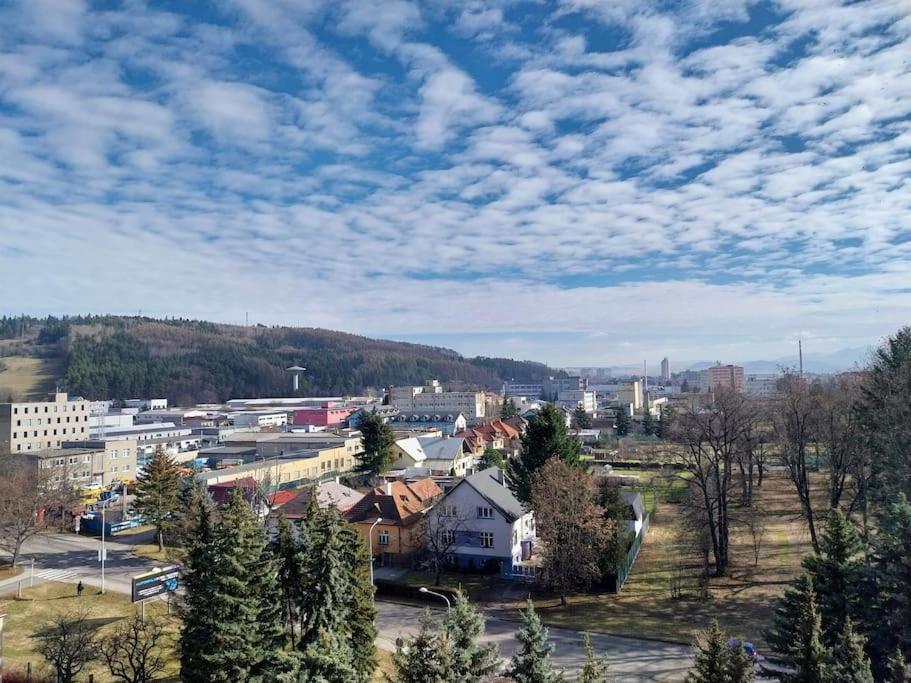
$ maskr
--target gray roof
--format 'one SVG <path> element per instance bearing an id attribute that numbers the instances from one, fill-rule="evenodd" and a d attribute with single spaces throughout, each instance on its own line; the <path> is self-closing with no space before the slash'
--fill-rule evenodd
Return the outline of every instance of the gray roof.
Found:
<path id="1" fill-rule="evenodd" d="M 624 501 L 628 506 L 632 507 L 636 517 L 636 519 L 643 519 L 645 511 L 643 497 L 640 492 L 628 491 L 622 491 L 621 495 Z"/>
<path id="2" fill-rule="evenodd" d="M 505 476 L 497 467 L 491 467 L 465 478 L 459 485 L 465 483 L 469 485 L 507 517 L 508 521 L 512 522 L 522 516 L 525 512 L 522 506 L 505 484 L 498 481 L 498 476 Z"/>
<path id="3" fill-rule="evenodd" d="M 417 437 L 428 459 L 437 460 L 445 460 L 452 461 L 458 459 L 462 456 L 464 439 L 457 437 Z"/>

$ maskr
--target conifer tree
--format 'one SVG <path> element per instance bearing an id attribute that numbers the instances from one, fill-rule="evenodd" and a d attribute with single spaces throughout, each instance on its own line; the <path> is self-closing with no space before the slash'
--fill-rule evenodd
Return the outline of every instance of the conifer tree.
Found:
<path id="1" fill-rule="evenodd" d="M 181 608 L 182 624 L 180 641 L 181 680 L 185 683 L 205 683 L 209 680 L 203 659 L 207 643 L 211 642 L 216 626 L 213 610 L 214 598 L 213 591 L 217 557 L 214 540 L 212 503 L 207 495 L 200 500 L 194 525 L 190 530 L 182 577 L 185 595 Z"/>
<path id="2" fill-rule="evenodd" d="M 794 674 L 788 674 L 784 679 L 785 683 L 827 683 L 832 680 L 831 656 L 823 643 L 821 618 L 817 608 L 812 583 L 808 580 L 800 594 L 796 624 L 796 638 L 788 653 L 788 658 L 795 669 Z"/>
<path id="3" fill-rule="evenodd" d="M 159 551 L 164 551 L 164 534 L 175 525 L 180 509 L 180 501 L 181 481 L 179 468 L 176 462 L 164 449 L 159 446 L 142 472 L 137 477 L 133 492 L 135 496 L 133 503 L 133 509 L 156 529 Z"/>
<path id="4" fill-rule="evenodd" d="M 415 637 L 398 644 L 393 659 L 396 671 L 394 683 L 448 683 L 455 680 L 450 674 L 450 659 L 452 648 L 444 634 L 438 633 L 433 625 L 429 610 L 425 609 L 421 616 L 419 633 Z"/>
<path id="5" fill-rule="evenodd" d="M 375 410 L 363 415 L 358 424 L 358 428 L 362 435 L 362 446 L 364 451 L 357 469 L 360 472 L 372 474 L 380 474 L 388 469 L 392 462 L 392 447 L 395 441 L 395 437 L 391 429 L 382 416 L 376 414 Z"/>
<path id="6" fill-rule="evenodd" d="M 809 588 L 810 580 L 806 574 L 802 574 L 791 583 L 782 596 L 776 601 L 771 628 L 764 633 L 765 638 L 772 650 L 783 657 L 788 658 L 790 650 L 799 637 L 799 617 L 804 594 Z"/>
<path id="7" fill-rule="evenodd" d="M 859 557 L 864 547 L 852 522 L 837 508 L 830 512 L 820 543 L 819 553 L 805 558 L 803 563 L 812 580 L 820 613 L 823 620 L 826 642 L 831 645 L 843 631 L 845 620 L 857 612 L 855 604 L 861 564 Z"/>
<path id="8" fill-rule="evenodd" d="M 518 411 L 514 403 L 505 395 L 500 408 L 500 419 L 508 419 L 517 415 L 518 415 Z"/>
<path id="9" fill-rule="evenodd" d="M 728 658 L 726 679 L 727 683 L 752 683 L 755 678 L 755 668 L 753 660 L 747 652 L 741 642 L 735 648 L 728 644 Z"/>
<path id="10" fill-rule="evenodd" d="M 330 510 L 319 514 L 313 528 L 308 550 L 305 555 L 302 574 L 303 582 L 300 592 L 301 631 L 300 648 L 304 650 L 317 640 L 321 630 L 333 634 L 339 634 L 345 631 L 346 608 L 349 598 L 346 576 L 344 539 L 341 532 L 343 522 L 336 511 Z"/>
<path id="11" fill-rule="evenodd" d="M 272 552 L 277 562 L 278 580 L 281 594 L 282 620 L 288 630 L 292 642 L 296 642 L 296 625 L 298 618 L 298 606 L 299 599 L 298 592 L 302 584 L 302 555 L 290 524 L 284 515 L 279 511 L 277 530 L 275 537 L 272 542 Z"/>
<path id="12" fill-rule="evenodd" d="M 588 414 L 580 404 L 574 409 L 572 417 L 573 424 L 576 429 L 589 429 L 591 426 L 591 420 Z"/>
<path id="13" fill-rule="evenodd" d="M 450 664 L 450 677 L 463 683 L 476 683 L 484 680 L 497 669 L 499 663 L 498 650 L 495 644 L 481 644 L 477 642 L 484 632 L 484 620 L 482 615 L 473 607 L 464 593 L 460 590 L 453 601 L 452 607 L 447 613 L 443 621 L 442 628 L 448 639 L 452 652 Z"/>
<path id="14" fill-rule="evenodd" d="M 577 679 L 577 683 L 608 683 L 611 679 L 609 675 L 609 666 L 606 657 L 597 657 L 594 652 L 591 642 L 591 636 L 587 633 L 583 633 L 583 641 L 585 653 L 585 662 L 581 670 Z"/>
<path id="15" fill-rule="evenodd" d="M 622 405 L 617 412 L 615 422 L 615 432 L 617 437 L 627 436 L 629 434 L 631 422 L 630 417 L 625 409 Z"/>
<path id="16" fill-rule="evenodd" d="M 578 439 L 568 433 L 564 413 L 551 405 L 545 405 L 530 422 L 526 431 L 521 438 L 521 452 L 518 457 L 508 460 L 509 486 L 518 499 L 526 504 L 530 499 L 532 475 L 552 457 L 556 457 L 568 465 L 581 468 L 585 467 L 581 454 L 581 446 Z"/>
<path id="17" fill-rule="evenodd" d="M 300 660 L 300 666 L 297 680 L 301 683 L 350 683 L 360 678 L 352 663 L 352 653 L 343 640 L 336 635 L 322 629 L 317 636 L 316 640 L 306 648 Z"/>
<path id="18" fill-rule="evenodd" d="M 641 424 L 642 431 L 644 435 L 651 436 L 655 434 L 655 421 L 649 410 L 646 407 Z"/>
<path id="19" fill-rule="evenodd" d="M 911 666 L 905 658 L 900 648 L 897 647 L 894 652 L 888 659 L 886 665 L 886 683 L 907 683 L 911 682 Z"/>
<path id="20" fill-rule="evenodd" d="M 686 677 L 686 683 L 717 683 L 725 681 L 728 659 L 728 650 L 725 637 L 716 620 L 713 621 L 709 629 L 696 643 L 695 647 L 696 651 L 693 668 Z"/>
<path id="21" fill-rule="evenodd" d="M 562 680 L 562 676 L 554 671 L 549 660 L 553 647 L 548 641 L 548 630 L 542 624 L 534 609 L 534 605 L 529 597 L 525 607 L 521 612 L 522 626 L 516 634 L 516 638 L 519 643 L 519 647 L 512 657 L 510 673 L 511 678 L 520 683 L 557 683 Z"/>
<path id="22" fill-rule="evenodd" d="M 478 462 L 478 469 L 482 471 L 491 467 L 496 467 L 502 470 L 506 470 L 506 461 L 502 453 L 498 450 L 491 447 L 487 447 Z"/>
<path id="23" fill-rule="evenodd" d="M 295 668 L 286 651 L 288 639 L 282 616 L 282 592 L 278 582 L 278 566 L 267 544 L 267 539 L 263 529 L 256 527 L 263 532 L 255 542 L 260 548 L 258 561 L 248 569 L 247 592 L 257 600 L 254 628 L 255 632 L 256 657 L 251 667 L 250 683 L 264 683 L 273 681 L 279 671 L 290 672 Z"/>
<path id="24" fill-rule="evenodd" d="M 370 680 L 376 667 L 375 642 L 377 633 L 375 625 L 376 610 L 374 600 L 375 587 L 370 580 L 369 568 L 371 561 L 365 542 L 353 526 L 339 519 L 340 525 L 339 533 L 343 552 L 343 565 L 346 570 L 347 595 L 346 618 L 348 644 L 353 660 L 355 676 L 348 680 L 364 682 Z"/>
<path id="25" fill-rule="evenodd" d="M 854 631 L 853 623 L 850 617 L 846 617 L 841 631 L 833 649 L 833 670 L 834 680 L 840 683 L 874 683 L 870 662 L 865 652 L 865 639 L 859 634 Z"/>

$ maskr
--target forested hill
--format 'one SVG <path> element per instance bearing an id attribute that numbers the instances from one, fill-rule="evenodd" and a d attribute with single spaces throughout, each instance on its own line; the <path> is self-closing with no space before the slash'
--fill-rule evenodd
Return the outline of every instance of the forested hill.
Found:
<path id="1" fill-rule="evenodd" d="M 0 318 L 0 339 L 21 340 L 20 349 L 46 357 L 56 355 L 62 357 L 64 370 L 61 384 L 67 391 L 93 399 L 136 397 L 165 397 L 177 404 L 219 402 L 236 397 L 290 396 L 290 383 L 285 368 L 298 363 L 308 368 L 301 381 L 300 395 L 351 395 L 393 384 L 420 384 L 431 378 L 470 387 L 498 389 L 504 380 L 536 381 L 557 372 L 540 363 L 498 358 L 466 358 L 449 349 L 375 339 L 325 329 L 256 326 L 246 327 L 187 320 L 160 320 L 138 317 L 84 316 L 59 319 Z"/>

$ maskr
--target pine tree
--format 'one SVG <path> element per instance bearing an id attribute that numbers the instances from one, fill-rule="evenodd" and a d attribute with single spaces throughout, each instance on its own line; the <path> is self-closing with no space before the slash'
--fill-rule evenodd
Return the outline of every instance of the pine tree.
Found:
<path id="1" fill-rule="evenodd" d="M 728 660 L 726 670 L 726 683 L 752 683 L 755 678 L 755 668 L 753 660 L 747 652 L 741 641 L 736 648 L 728 644 Z"/>
<path id="2" fill-rule="evenodd" d="M 825 626 L 824 633 L 828 644 L 833 644 L 843 630 L 846 619 L 857 612 L 855 604 L 857 593 L 856 588 L 859 578 L 861 563 L 858 558 L 864 547 L 852 522 L 837 508 L 830 512 L 820 543 L 819 554 L 806 557 L 803 563 L 812 580 L 820 612 Z"/>
<path id="3" fill-rule="evenodd" d="M 302 556 L 291 526 L 283 514 L 279 512 L 276 536 L 272 542 L 272 552 L 277 562 L 278 582 L 281 592 L 282 620 L 289 632 L 292 643 L 296 641 L 295 628 L 298 617 L 297 604 L 299 600 L 298 591 L 302 584 Z"/>
<path id="4" fill-rule="evenodd" d="M 239 490 L 235 489 L 215 528 L 214 543 L 216 548 L 215 569 L 212 573 L 211 601 L 208 607 L 214 620 L 214 629 L 208 642 L 196 644 L 205 650 L 201 655 L 210 682 L 215 683 L 244 680 L 257 680 L 267 670 L 272 652 L 279 648 L 280 630 L 280 601 L 275 582 L 275 570 L 266 551 L 266 534 Z"/>
<path id="5" fill-rule="evenodd" d="M 429 610 L 425 609 L 421 616 L 419 633 L 414 637 L 399 644 L 393 657 L 393 662 L 396 670 L 395 683 L 448 683 L 455 680 L 450 674 L 450 660 L 452 648 L 445 636 L 438 633 L 433 626 Z"/>
<path id="6" fill-rule="evenodd" d="M 510 676 L 519 683 L 557 683 L 563 679 L 561 675 L 553 671 L 549 658 L 554 646 L 548 643 L 548 631 L 542 624 L 534 609 L 534 605 L 529 597 L 525 607 L 521 612 L 522 626 L 516 634 L 519 646 L 512 658 Z"/>
<path id="7" fill-rule="evenodd" d="M 181 606 L 182 622 L 180 642 L 181 680 L 185 683 L 206 683 L 209 679 L 203 658 L 207 642 L 211 642 L 216 626 L 212 606 L 214 602 L 213 588 L 217 557 L 214 540 L 211 500 L 206 496 L 200 500 L 194 527 L 190 531 L 182 577 L 185 595 Z"/>
<path id="8" fill-rule="evenodd" d="M 260 549 L 259 558 L 253 567 L 249 567 L 248 591 L 257 601 L 254 627 L 256 651 L 255 660 L 251 666 L 250 683 L 264 683 L 274 680 L 276 673 L 280 671 L 291 672 L 294 668 L 285 650 L 289 639 L 284 626 L 282 592 L 278 582 L 278 566 L 268 547 L 264 532 L 255 543 Z"/>
<path id="9" fill-rule="evenodd" d="M 353 658 L 353 665 L 356 675 L 348 680 L 362 682 L 369 681 L 376 667 L 375 642 L 377 633 L 375 625 L 376 610 L 374 600 L 375 587 L 370 580 L 369 568 L 371 560 L 364 540 L 352 525 L 341 521 L 339 533 L 343 556 L 343 565 L 346 570 L 347 595 L 346 618 L 348 645 Z"/>
<path id="10" fill-rule="evenodd" d="M 591 426 L 591 418 L 581 405 L 578 405 L 573 412 L 572 420 L 576 429 L 589 429 Z"/>
<path id="11" fill-rule="evenodd" d="M 840 683 L 874 683 L 870 662 L 865 652 L 865 639 L 854 631 L 853 623 L 850 617 L 846 617 L 841 631 L 833 649 L 834 664 L 833 669 L 834 680 Z"/>
<path id="12" fill-rule="evenodd" d="M 581 446 L 578 440 L 567 432 L 564 413 L 551 405 L 545 405 L 530 422 L 526 431 L 521 438 L 522 449 L 519 457 L 508 460 L 509 486 L 519 500 L 526 503 L 530 500 L 531 482 L 532 475 L 551 457 L 556 457 L 571 466 L 584 468 L 585 464 L 581 458 Z"/>
<path id="13" fill-rule="evenodd" d="M 696 643 L 696 651 L 693 669 L 687 674 L 686 683 L 726 683 L 726 676 L 728 667 L 729 649 L 726 644 L 726 638 L 715 619 L 709 629 Z"/>
<path id="14" fill-rule="evenodd" d="M 345 628 L 346 607 L 349 599 L 348 591 L 349 583 L 346 576 L 344 539 L 341 533 L 342 521 L 334 509 L 321 513 L 317 518 L 304 559 L 303 572 L 303 583 L 299 594 L 300 598 L 301 628 L 300 648 L 304 650 L 318 639 L 320 631 L 336 634 L 342 633 Z"/>
<path id="15" fill-rule="evenodd" d="M 382 416 L 376 414 L 375 409 L 372 413 L 365 413 L 358 424 L 358 428 L 362 435 L 362 446 L 364 451 L 357 469 L 360 473 L 379 474 L 389 469 L 392 462 L 392 447 L 395 441 L 395 437 L 391 429 Z"/>
<path id="16" fill-rule="evenodd" d="M 447 637 L 452 650 L 450 665 L 450 677 L 462 683 L 478 683 L 495 671 L 499 664 L 498 650 L 495 644 L 481 644 L 477 642 L 484 632 L 484 620 L 482 615 L 473 607 L 464 593 L 459 591 L 443 621 L 442 628 Z"/>
<path id="17" fill-rule="evenodd" d="M 352 663 L 352 653 L 341 637 L 324 630 L 320 630 L 315 641 L 306 648 L 301 658 L 298 679 L 302 683 L 349 683 L 360 678 Z"/>
<path id="18" fill-rule="evenodd" d="M 651 436 L 655 434 L 655 421 L 649 410 L 646 409 L 643 415 L 643 419 L 641 423 L 642 432 L 644 435 Z"/>
<path id="19" fill-rule="evenodd" d="M 596 657 L 591 642 L 591 636 L 587 633 L 583 633 L 583 641 L 585 653 L 585 662 L 581 670 L 577 679 L 577 683 L 608 683 L 611 679 L 609 675 L 609 666 L 606 657 Z"/>
<path id="20" fill-rule="evenodd" d="M 799 617 L 804 594 L 809 588 L 810 580 L 805 573 L 794 580 L 789 587 L 785 589 L 783 596 L 776 601 L 773 618 L 773 626 L 764 633 L 766 640 L 774 652 L 787 659 L 794 643 L 799 639 Z"/>
<path id="21" fill-rule="evenodd" d="M 505 395 L 500 408 L 500 419 L 505 420 L 518 415 L 518 411 L 514 403 Z"/>
<path id="22" fill-rule="evenodd" d="M 158 446 L 146 467 L 137 477 L 134 493 L 133 510 L 156 528 L 159 550 L 164 551 L 164 533 L 175 525 L 180 508 L 181 481 L 179 467 L 172 457 L 162 448 Z"/>
<path id="23" fill-rule="evenodd" d="M 797 628 L 796 639 L 787 654 L 791 664 L 795 668 L 795 672 L 784 677 L 785 683 L 828 683 L 832 681 L 831 656 L 823 644 L 821 618 L 817 608 L 812 583 L 807 581 L 804 589 L 800 594 L 799 610 L 796 622 Z"/>
<path id="24" fill-rule="evenodd" d="M 911 666 L 905 658 L 900 648 L 897 647 L 894 652 L 888 659 L 886 665 L 886 683 L 907 683 L 911 682 Z"/>
<path id="25" fill-rule="evenodd" d="M 617 411 L 615 423 L 615 432 L 617 437 L 627 436 L 630 430 L 631 422 L 630 418 L 625 408 L 622 405 Z"/>

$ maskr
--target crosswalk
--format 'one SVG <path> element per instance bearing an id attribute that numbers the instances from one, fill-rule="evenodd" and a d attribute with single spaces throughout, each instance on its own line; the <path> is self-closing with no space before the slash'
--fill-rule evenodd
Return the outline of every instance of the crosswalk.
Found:
<path id="1" fill-rule="evenodd" d="M 69 569 L 45 569 L 36 572 L 34 577 L 45 581 L 66 581 L 76 576 L 76 571 Z M 26 574 L 23 578 L 27 578 Z"/>

